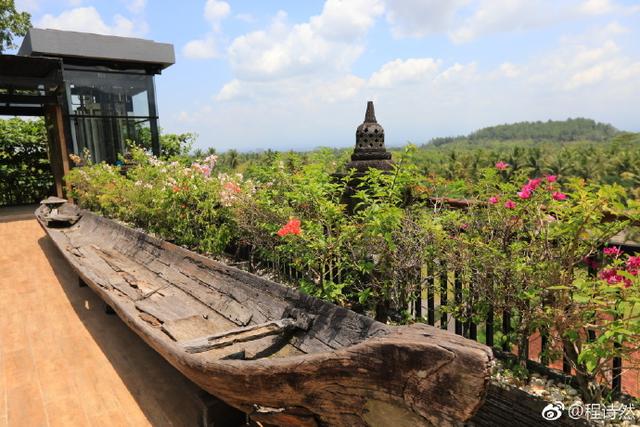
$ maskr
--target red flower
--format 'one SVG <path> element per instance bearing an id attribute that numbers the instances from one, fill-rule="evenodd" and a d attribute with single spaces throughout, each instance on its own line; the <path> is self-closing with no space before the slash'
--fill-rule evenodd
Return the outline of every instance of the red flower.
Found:
<path id="1" fill-rule="evenodd" d="M 603 254 L 608 256 L 612 256 L 616 257 L 621 255 L 622 253 L 622 251 L 617 247 L 608 247 L 603 249 Z"/>
<path id="2" fill-rule="evenodd" d="M 555 175 L 550 175 L 546 177 L 547 182 L 552 183 L 557 181 L 557 176 Z"/>
<path id="3" fill-rule="evenodd" d="M 516 203 L 514 201 L 510 200 L 509 200 L 505 202 L 504 207 L 508 209 L 514 209 L 516 207 Z"/>
<path id="4" fill-rule="evenodd" d="M 624 277 L 618 274 L 618 270 L 612 268 L 610 269 L 604 269 L 599 273 L 600 278 L 606 281 L 610 284 L 614 284 L 623 283 L 625 287 L 630 287 L 632 283 L 630 279 Z"/>
<path id="5" fill-rule="evenodd" d="M 300 226 L 302 222 L 298 219 L 290 219 L 277 233 L 278 236 L 282 237 L 288 234 L 292 234 L 299 235 L 302 231 Z"/>
<path id="6" fill-rule="evenodd" d="M 626 263 L 626 267 L 628 272 L 636 277 L 640 271 L 640 256 L 632 256 L 630 257 L 629 257 Z"/>
<path id="7" fill-rule="evenodd" d="M 489 201 L 489 203 L 493 204 L 497 204 L 499 201 L 499 197 L 497 196 L 494 196 L 490 197 L 488 201 Z"/>
<path id="8" fill-rule="evenodd" d="M 552 194 L 553 199 L 558 201 L 562 201 L 566 199 L 567 197 L 567 195 L 561 192 L 560 192 L 557 191 Z"/>
<path id="9" fill-rule="evenodd" d="M 501 161 L 498 161 L 495 165 L 496 169 L 501 170 L 506 170 L 509 166 L 509 164 L 505 162 Z"/>
<path id="10" fill-rule="evenodd" d="M 636 269 L 640 268 L 640 256 L 632 256 L 628 258 L 627 263 L 627 267 L 630 268 L 636 268 Z"/>

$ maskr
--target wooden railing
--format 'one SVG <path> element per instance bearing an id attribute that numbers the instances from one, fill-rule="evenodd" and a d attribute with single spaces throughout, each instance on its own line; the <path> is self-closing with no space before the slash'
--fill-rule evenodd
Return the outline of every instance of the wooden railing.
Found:
<path id="1" fill-rule="evenodd" d="M 464 279 L 472 276 L 447 267 L 445 261 L 435 258 L 420 269 L 416 276 L 420 278 L 419 283 L 412 285 L 416 290 L 405 310 L 417 321 L 424 322 L 428 324 L 485 344 L 500 353 L 512 353 L 514 343 L 502 337 L 512 332 L 512 317 L 518 313 L 505 310 L 498 312 L 490 307 L 483 321 L 475 323 L 471 320 L 473 300 L 466 305 L 464 299 L 466 294 L 473 298 L 473 289 L 475 285 L 473 279 Z M 277 280 L 294 285 L 305 277 L 305 273 L 295 269 L 286 260 L 278 258 L 268 259 L 261 258 L 247 246 L 233 251 L 236 259 L 247 269 L 251 271 L 258 269 L 270 271 Z M 536 354 L 537 360 L 531 359 L 528 348 L 524 349 L 528 361 L 547 367 L 559 361 L 550 361 L 545 355 L 549 340 L 547 331 L 536 331 L 541 341 L 541 351 Z M 614 358 L 612 367 L 610 385 L 612 392 L 619 395 L 622 391 L 622 379 L 623 367 L 621 358 Z M 465 209 L 476 203 L 472 201 L 440 198 L 430 200 L 435 204 L 451 209 Z M 458 307 L 467 307 L 464 318 L 457 318 L 446 309 L 451 301 Z M 640 253 L 640 245 L 617 245 L 622 251 L 631 254 Z M 562 362 L 562 371 L 567 375 L 571 375 L 572 367 L 565 358 Z M 625 219 L 612 216 L 606 220 Z M 595 270 L 590 269 L 592 275 L 598 274 Z M 589 338 L 595 338 L 592 330 Z"/>

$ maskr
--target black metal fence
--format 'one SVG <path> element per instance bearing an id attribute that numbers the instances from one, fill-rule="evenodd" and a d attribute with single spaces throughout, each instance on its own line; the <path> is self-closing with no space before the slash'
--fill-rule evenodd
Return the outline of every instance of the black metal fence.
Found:
<path id="1" fill-rule="evenodd" d="M 490 306 L 481 322 L 477 323 L 471 320 L 475 316 L 472 312 L 473 301 L 468 299 L 473 297 L 474 282 L 473 278 L 447 266 L 444 261 L 434 259 L 421 268 L 416 276 L 420 278 L 414 286 L 415 292 L 406 311 L 414 319 L 482 343 L 502 353 L 512 353 L 514 343 L 505 337 L 513 332 L 512 318 L 518 314 L 507 310 L 496 311 Z M 279 258 L 267 259 L 260 257 L 247 246 L 233 252 L 241 267 L 251 271 L 261 270 L 270 272 L 274 279 L 294 284 L 303 278 L 304 274 L 292 267 L 290 263 Z M 541 349 L 535 356 L 537 360 L 530 358 L 528 344 L 523 350 L 529 362 L 547 367 L 552 363 L 545 355 L 548 344 L 548 331 L 538 331 L 541 342 Z M 614 358 L 611 372 L 610 387 L 614 395 L 620 395 L 622 391 L 623 366 L 621 358 Z M 466 307 L 459 319 L 446 308 L 451 301 L 458 307 Z M 571 377 L 572 369 L 568 359 L 562 359 L 562 372 Z M 638 252 L 638 247 L 620 246 L 623 252 L 634 254 Z M 591 340 L 596 337 L 593 331 L 589 331 Z M 590 269 L 592 275 L 598 274 L 594 269 Z"/>

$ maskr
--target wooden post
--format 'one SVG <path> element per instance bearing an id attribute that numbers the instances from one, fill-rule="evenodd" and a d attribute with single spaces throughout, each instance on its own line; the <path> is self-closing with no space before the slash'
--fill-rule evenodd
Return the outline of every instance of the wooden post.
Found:
<path id="1" fill-rule="evenodd" d="M 454 275 L 455 273 L 454 284 L 454 302 L 458 308 L 462 303 L 462 274 L 461 270 L 455 270 Z M 454 330 L 457 335 L 463 335 L 463 325 L 462 320 L 456 318 L 454 322 Z"/>
<path id="2" fill-rule="evenodd" d="M 440 305 L 441 309 L 440 328 L 447 330 L 448 328 L 448 314 L 446 310 L 447 301 L 448 297 L 448 275 L 446 263 L 444 261 L 440 261 Z"/>
<path id="3" fill-rule="evenodd" d="M 435 300 L 434 296 L 435 292 L 435 268 L 433 260 L 430 260 L 428 264 L 427 271 L 428 275 L 427 284 L 428 282 L 427 289 L 428 294 L 427 299 L 427 323 L 431 326 L 435 326 Z"/>
<path id="4" fill-rule="evenodd" d="M 69 162 L 68 153 L 64 128 L 64 118 L 62 113 L 62 109 L 60 105 L 52 105 L 47 107 L 45 114 L 45 119 L 48 132 L 48 137 L 49 155 L 51 167 L 54 178 L 56 196 L 64 198 L 67 188 L 65 188 L 64 177 L 69 171 Z"/>

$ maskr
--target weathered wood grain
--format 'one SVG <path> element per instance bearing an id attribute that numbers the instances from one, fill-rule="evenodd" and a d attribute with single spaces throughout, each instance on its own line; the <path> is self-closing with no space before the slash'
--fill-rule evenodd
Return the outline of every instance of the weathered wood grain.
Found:
<path id="1" fill-rule="evenodd" d="M 297 426 L 379 426 L 416 425 L 453 426 L 470 419 L 483 402 L 488 384 L 491 351 L 483 345 L 426 325 L 392 327 L 262 278 L 215 261 L 88 212 L 73 226 L 66 228 L 48 228 L 42 220 L 43 207 L 36 211 L 42 226 L 81 278 L 109 305 L 128 326 L 179 370 L 205 390 L 250 415 L 253 419 L 270 425 Z M 189 353 L 183 344 L 203 336 L 211 346 L 198 353 Z M 305 327 L 288 329 L 296 321 L 304 320 Z"/>
<path id="2" fill-rule="evenodd" d="M 199 353 L 218 348 L 225 347 L 238 343 L 252 341 L 272 335 L 283 335 L 301 326 L 295 319 L 283 319 L 275 321 L 271 321 L 256 325 L 234 329 L 182 343 L 186 352 L 191 353 Z"/>

